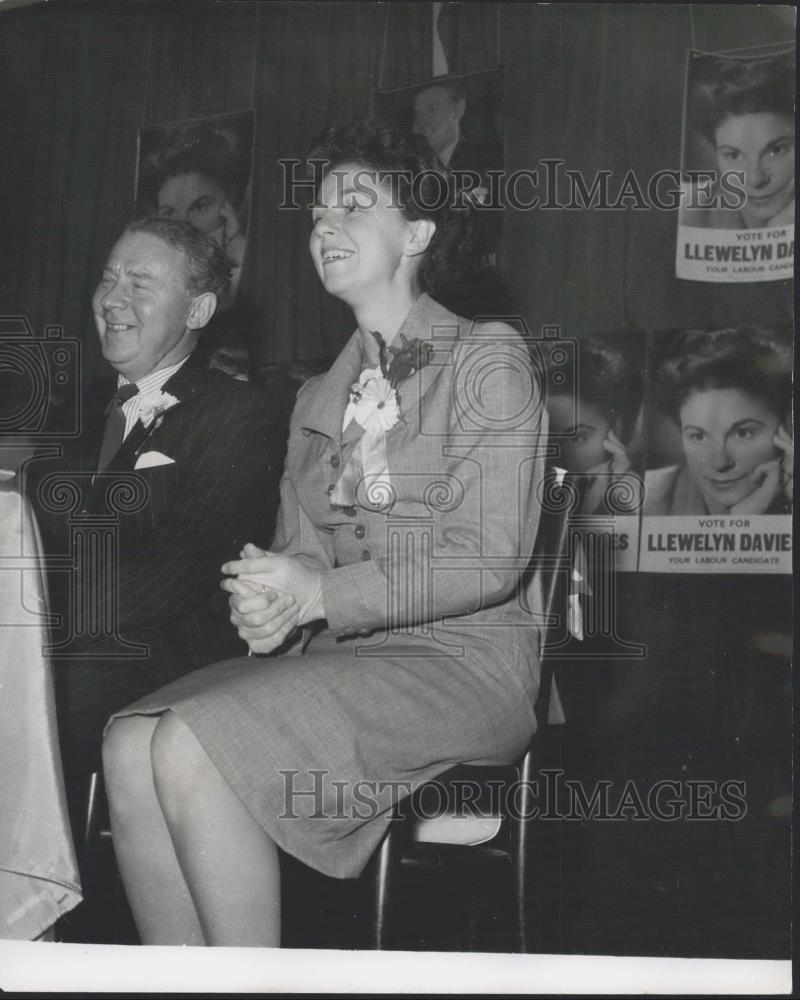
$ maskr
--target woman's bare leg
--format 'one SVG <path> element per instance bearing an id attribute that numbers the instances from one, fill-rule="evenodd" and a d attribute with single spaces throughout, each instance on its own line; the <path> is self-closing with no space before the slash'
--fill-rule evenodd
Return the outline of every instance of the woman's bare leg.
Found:
<path id="1" fill-rule="evenodd" d="M 185 880 L 194 901 L 207 944 L 237 946 L 280 946 L 280 873 L 277 847 L 242 804 L 189 729 L 173 712 L 166 712 L 159 720 L 153 737 L 151 751 L 155 788 Z"/>
<path id="2" fill-rule="evenodd" d="M 154 785 L 151 758 L 151 743 L 159 717 L 134 716 L 114 720 L 103 745 L 104 774 L 109 802 L 113 844 L 133 915 L 143 944 L 202 945 L 206 943 L 195 906 L 182 873 Z"/>

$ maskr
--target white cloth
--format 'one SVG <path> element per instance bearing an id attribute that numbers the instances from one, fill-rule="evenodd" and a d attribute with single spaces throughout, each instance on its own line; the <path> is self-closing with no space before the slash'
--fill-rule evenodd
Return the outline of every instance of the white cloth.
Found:
<path id="1" fill-rule="evenodd" d="M 3 764 L 0 785 L 0 937 L 22 940 L 35 938 L 81 901 L 81 888 L 67 813 L 57 733 L 52 675 L 42 647 L 46 640 L 46 592 L 38 530 L 28 504 L 7 482 L 0 481 L 0 760 Z"/>

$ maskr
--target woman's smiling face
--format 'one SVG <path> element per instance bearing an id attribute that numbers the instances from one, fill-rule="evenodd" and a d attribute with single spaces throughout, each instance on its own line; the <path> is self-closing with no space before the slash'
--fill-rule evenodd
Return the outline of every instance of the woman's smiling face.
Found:
<path id="1" fill-rule="evenodd" d="M 396 203 L 390 188 L 380 182 L 375 172 L 358 164 L 343 164 L 330 171 L 323 180 L 312 212 L 313 226 L 309 246 L 316 270 L 325 289 L 351 305 L 356 305 L 366 294 L 378 294 L 397 278 L 413 226 Z"/>
<path id="2" fill-rule="evenodd" d="M 772 218 L 788 206 L 794 198 L 794 124 L 791 118 L 783 114 L 765 111 L 727 117 L 716 127 L 715 140 L 718 163 L 721 171 L 737 171 L 743 173 L 747 200 L 741 212 L 749 229 L 767 225 Z"/>
<path id="3" fill-rule="evenodd" d="M 680 407 L 681 434 L 686 461 L 691 477 L 712 513 L 720 513 L 728 510 L 755 491 L 758 485 L 753 479 L 753 472 L 760 464 L 775 459 L 778 453 L 773 438 L 780 425 L 780 419 L 766 402 L 738 388 L 715 388 L 695 391 Z"/>

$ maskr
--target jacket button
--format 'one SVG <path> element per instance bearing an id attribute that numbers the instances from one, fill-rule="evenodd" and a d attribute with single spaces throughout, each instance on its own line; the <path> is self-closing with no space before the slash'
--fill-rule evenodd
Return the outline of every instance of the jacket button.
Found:
<path id="1" fill-rule="evenodd" d="M 331 495 L 335 489 L 335 484 L 331 484 L 326 488 L 325 492 L 327 495 Z"/>
<path id="2" fill-rule="evenodd" d="M 338 468 L 340 464 L 340 459 L 338 455 L 333 455 L 330 459 L 330 465 L 334 468 Z"/>
<path id="3" fill-rule="evenodd" d="M 304 437 L 308 437 L 311 435 L 311 431 L 307 428 L 302 428 L 301 432 Z"/>
<path id="4" fill-rule="evenodd" d="M 354 527 L 354 534 L 356 538 L 360 539 L 364 538 L 366 534 L 366 530 L 364 526 L 359 524 Z"/>
<path id="5" fill-rule="evenodd" d="M 369 550 L 363 550 L 361 554 L 361 561 L 371 561 L 371 554 Z"/>

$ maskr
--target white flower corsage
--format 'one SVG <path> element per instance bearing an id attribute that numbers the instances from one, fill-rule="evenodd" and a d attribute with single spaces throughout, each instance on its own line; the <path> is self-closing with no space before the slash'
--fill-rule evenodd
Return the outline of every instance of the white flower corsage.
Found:
<path id="1" fill-rule="evenodd" d="M 178 399 L 170 394 L 163 391 L 148 397 L 141 402 L 139 406 L 139 419 L 145 427 L 150 427 L 154 420 L 157 429 L 161 424 L 163 420 L 163 414 L 169 409 L 179 403 Z"/>
<path id="2" fill-rule="evenodd" d="M 378 367 L 363 370 L 357 382 L 352 384 L 350 392 L 350 402 L 353 418 L 365 431 L 373 433 L 390 431 L 401 418 L 396 390 Z"/>

